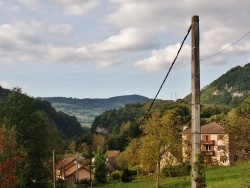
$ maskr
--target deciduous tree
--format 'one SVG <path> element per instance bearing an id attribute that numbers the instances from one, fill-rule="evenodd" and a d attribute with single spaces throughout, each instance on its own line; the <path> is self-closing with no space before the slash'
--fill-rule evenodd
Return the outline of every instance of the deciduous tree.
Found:
<path id="1" fill-rule="evenodd" d="M 177 126 L 175 123 L 174 118 L 177 119 L 174 115 L 176 115 L 171 110 L 166 112 L 166 113 L 162 115 L 158 113 L 154 113 L 150 119 L 141 127 L 143 132 L 143 136 L 141 137 L 140 144 L 140 156 L 143 167 L 147 170 L 155 169 L 156 175 L 156 188 L 160 187 L 160 175 L 161 163 L 163 160 L 165 164 L 172 164 L 175 159 L 174 154 L 179 153 L 181 141 L 180 135 L 178 131 Z"/>
<path id="2" fill-rule="evenodd" d="M 226 125 L 225 129 L 228 134 L 229 134 L 230 142 L 231 146 L 229 147 L 234 150 L 233 152 L 243 159 L 249 159 L 250 145 L 250 97 L 244 101 L 240 107 L 233 109 L 228 113 Z"/>
<path id="3" fill-rule="evenodd" d="M 35 99 L 29 97 L 21 93 L 20 89 L 15 89 L 8 97 L 6 101 L 4 101 L 0 107 L 0 123 L 5 126 L 7 131 L 15 130 L 16 134 L 13 138 L 13 143 L 16 143 L 15 151 L 19 159 L 19 163 L 18 167 L 16 171 L 16 175 L 18 178 L 18 183 L 20 187 L 34 186 L 39 187 L 43 187 L 45 183 L 47 183 L 51 177 L 52 167 L 52 162 L 51 158 L 52 150 L 59 150 L 61 146 L 60 144 L 61 142 L 60 138 L 56 130 L 50 122 L 44 112 L 37 109 Z"/>
<path id="4" fill-rule="evenodd" d="M 20 162 L 20 158 L 17 153 L 16 148 L 17 150 L 17 144 L 15 140 L 16 132 L 13 130 L 6 130 L 3 125 L 1 126 L 0 127 L 0 177 L 1 187 L 4 188 L 13 187 L 17 187 L 18 183 L 17 172 L 18 166 Z"/>

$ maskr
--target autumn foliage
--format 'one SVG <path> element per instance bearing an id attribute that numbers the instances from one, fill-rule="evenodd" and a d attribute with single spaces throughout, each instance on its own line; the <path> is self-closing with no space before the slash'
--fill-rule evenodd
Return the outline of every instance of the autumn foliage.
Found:
<path id="1" fill-rule="evenodd" d="M 0 130 L 0 154 L 1 152 L 0 159 L 0 176 L 1 188 L 17 187 L 18 183 L 18 177 L 17 179 L 16 174 L 19 158 L 16 154 L 15 156 L 15 149 L 13 148 L 14 144 L 14 142 L 10 140 L 11 136 L 11 133 L 8 131 Z"/>

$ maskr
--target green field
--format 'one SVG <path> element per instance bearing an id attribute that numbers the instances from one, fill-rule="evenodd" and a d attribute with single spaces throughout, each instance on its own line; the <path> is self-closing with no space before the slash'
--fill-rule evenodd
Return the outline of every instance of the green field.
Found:
<path id="1" fill-rule="evenodd" d="M 61 111 L 71 116 L 75 116 L 82 127 L 91 127 L 92 121 L 93 123 L 94 118 L 100 114 L 105 111 L 105 110 L 101 108 L 85 109 L 76 105 L 72 104 L 62 103 L 52 103 L 52 105 L 57 111 Z"/>
<path id="2" fill-rule="evenodd" d="M 207 188 L 243 188 L 250 187 L 250 163 L 241 163 L 243 164 L 238 164 L 233 166 L 221 167 L 208 167 L 206 171 L 206 178 Z M 155 187 L 155 184 L 153 180 L 153 177 L 147 176 L 149 177 L 137 178 L 130 183 L 116 182 L 112 182 L 106 185 L 100 187 L 111 188 L 150 188 Z M 191 179 L 190 175 L 185 177 L 171 178 L 162 178 L 162 187 L 167 188 L 190 188 L 191 186 Z"/>

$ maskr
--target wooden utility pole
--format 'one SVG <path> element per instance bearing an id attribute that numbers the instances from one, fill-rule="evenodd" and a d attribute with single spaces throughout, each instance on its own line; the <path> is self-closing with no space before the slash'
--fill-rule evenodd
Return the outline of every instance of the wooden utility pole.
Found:
<path id="1" fill-rule="evenodd" d="M 200 178 L 202 178 L 202 176 L 198 168 L 199 158 L 201 154 L 201 145 L 200 124 L 200 65 L 199 60 L 200 62 L 199 51 L 199 17 L 195 15 L 195 16 L 192 17 L 192 40 L 191 45 L 192 49 L 191 50 L 191 59 L 192 57 L 191 63 L 191 67 L 192 81 L 191 85 L 192 91 L 192 120 L 191 124 L 192 141 L 191 139 L 192 147 L 191 163 L 192 165 L 192 188 L 196 188 L 200 187 Z"/>
<path id="2" fill-rule="evenodd" d="M 54 149 L 52 153 L 53 163 L 53 188 L 57 187 L 56 186 L 56 182 L 55 171 L 55 158 Z"/>
<path id="3" fill-rule="evenodd" d="M 90 159 L 90 168 L 89 166 L 90 170 L 90 188 L 92 188 L 92 160 L 93 148 L 91 144 L 90 146 L 90 151 L 89 149 Z"/>

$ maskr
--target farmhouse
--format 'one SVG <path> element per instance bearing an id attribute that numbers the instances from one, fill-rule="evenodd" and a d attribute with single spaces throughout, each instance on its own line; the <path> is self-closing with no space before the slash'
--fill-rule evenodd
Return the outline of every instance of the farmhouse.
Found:
<path id="1" fill-rule="evenodd" d="M 211 123 L 201 126 L 201 152 L 204 158 L 204 159 L 207 164 L 216 165 L 230 165 L 230 164 L 232 157 L 230 157 L 229 144 L 229 138 L 228 134 L 226 134 L 225 135 L 223 126 L 215 122 L 211 122 Z M 186 161 L 190 161 L 191 157 L 191 129 L 187 129 L 185 130 L 184 130 L 182 135 L 183 145 L 183 160 Z"/>

